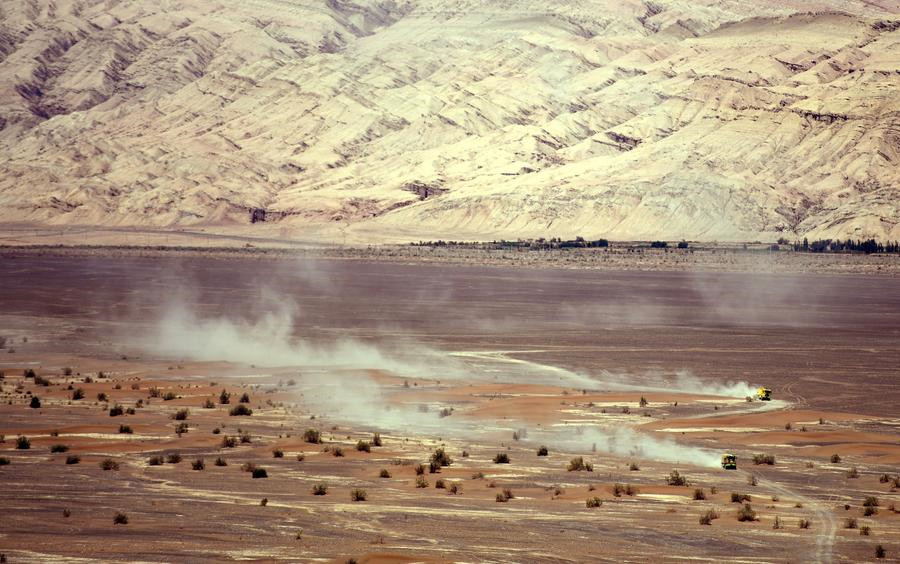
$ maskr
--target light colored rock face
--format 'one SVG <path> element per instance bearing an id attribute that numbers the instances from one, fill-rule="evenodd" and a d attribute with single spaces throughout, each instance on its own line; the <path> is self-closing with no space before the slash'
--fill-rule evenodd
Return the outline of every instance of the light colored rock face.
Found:
<path id="1" fill-rule="evenodd" d="M 266 209 L 264 231 L 275 221 L 282 233 L 349 234 L 357 240 L 558 236 L 747 240 L 788 236 L 900 239 L 900 5 L 894 0 L 654 0 L 576 0 L 565 2 L 526 0 L 2 0 L 0 13 L 0 221 L 119 225 L 249 225 L 253 208 Z"/>

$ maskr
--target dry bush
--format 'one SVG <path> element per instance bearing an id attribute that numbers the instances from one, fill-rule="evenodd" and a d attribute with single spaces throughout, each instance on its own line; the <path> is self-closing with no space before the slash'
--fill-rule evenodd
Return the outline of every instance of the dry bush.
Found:
<path id="1" fill-rule="evenodd" d="M 446 452 L 444 448 L 437 448 L 431 456 L 431 462 L 435 463 L 442 467 L 450 466 L 452 464 L 452 460 Z"/>
<path id="2" fill-rule="evenodd" d="M 454 482 L 449 486 L 448 491 L 450 494 L 454 495 L 458 495 L 462 494 L 462 487 L 460 483 Z"/>
<path id="3" fill-rule="evenodd" d="M 239 403 L 250 403 L 250 399 L 249 395 L 245 391 L 241 396 L 239 400 Z"/>
<path id="4" fill-rule="evenodd" d="M 679 473 L 677 469 L 674 469 L 666 478 L 666 483 L 671 486 L 688 486 L 689 484 L 688 480 L 683 476 Z"/>
<path id="5" fill-rule="evenodd" d="M 547 447 L 542 445 L 538 450 L 537 452 L 537 456 L 548 456 L 549 452 Z"/>
<path id="6" fill-rule="evenodd" d="M 124 413 L 124 409 L 122 405 L 117 404 L 110 408 L 109 411 L 109 415 L 112 417 L 118 416 L 122 416 Z"/>
<path id="7" fill-rule="evenodd" d="M 266 478 L 268 477 L 267 471 L 263 468 L 257 467 L 252 470 L 251 474 L 253 479 Z"/>
<path id="8" fill-rule="evenodd" d="M 68 451 L 69 447 L 65 445 L 59 444 L 55 444 L 57 445 L 52 445 L 50 449 L 51 453 L 63 453 Z"/>
<path id="9" fill-rule="evenodd" d="M 284 451 L 280 448 L 276 448 L 272 450 L 273 456 L 275 458 L 283 458 L 284 456 Z"/>
<path id="10" fill-rule="evenodd" d="M 344 453 L 341 447 L 335 447 L 332 451 L 333 456 L 336 457 L 344 457 Z"/>
<path id="11" fill-rule="evenodd" d="M 836 464 L 841 462 L 841 457 L 837 454 L 832 454 L 830 458 L 830 462 Z"/>
<path id="12" fill-rule="evenodd" d="M 355 502 L 361 502 L 367 500 L 367 494 L 365 490 L 356 488 L 351 491 L 351 500 Z"/>
<path id="13" fill-rule="evenodd" d="M 875 553 L 875 557 L 878 559 L 882 559 L 886 557 L 886 552 L 883 546 L 879 544 L 879 545 L 876 546 Z"/>
<path id="14" fill-rule="evenodd" d="M 735 492 L 731 492 L 731 502 L 736 503 L 741 503 L 745 501 L 750 502 L 752 497 L 748 494 L 744 494 Z"/>
<path id="15" fill-rule="evenodd" d="M 371 441 L 371 445 L 376 447 L 380 447 L 383 445 L 382 440 L 380 433 L 374 433 Z"/>
<path id="16" fill-rule="evenodd" d="M 205 469 L 205 464 L 204 459 L 200 458 L 195 460 L 192 463 L 192 469 L 196 471 L 201 471 Z"/>
<path id="17" fill-rule="evenodd" d="M 509 463 L 511 462 L 507 453 L 498 453 L 493 459 L 494 464 Z"/>
<path id="18" fill-rule="evenodd" d="M 304 432 L 304 440 L 309 443 L 316 444 L 322 444 L 321 434 L 319 430 L 310 428 Z"/>
<path id="19" fill-rule="evenodd" d="M 238 442 L 238 438 L 233 436 L 224 436 L 222 442 L 222 448 L 235 448 Z"/>
<path id="20" fill-rule="evenodd" d="M 69 465 L 78 464 L 80 461 L 80 457 L 73 455 L 68 455 L 66 459 L 65 464 Z"/>
<path id="21" fill-rule="evenodd" d="M 148 460 L 148 464 L 151 466 L 158 466 L 163 464 L 164 462 L 164 457 L 160 455 L 156 455 L 152 457 Z"/>
<path id="22" fill-rule="evenodd" d="M 869 536 L 871 530 L 870 526 L 864 525 L 859 528 L 860 534 L 862 536 Z"/>
<path id="23" fill-rule="evenodd" d="M 435 488 L 438 489 L 446 489 L 446 483 L 444 479 L 440 478 L 436 480 L 435 484 Z"/>
<path id="24" fill-rule="evenodd" d="M 133 434 L 133 429 L 128 425 L 120 425 L 119 427 L 119 431 L 117 431 L 121 434 Z"/>
<path id="25" fill-rule="evenodd" d="M 416 475 L 423 475 L 425 471 L 425 466 L 422 464 L 417 464 L 414 468 Z"/>
<path id="26" fill-rule="evenodd" d="M 71 398 L 74 401 L 80 400 L 84 398 L 85 396 L 83 389 L 79 388 L 78 388 L 73 391 Z"/>
<path id="27" fill-rule="evenodd" d="M 707 500 L 706 495 L 704 490 L 699 488 L 694 490 L 693 499 L 696 500 Z"/>
<path id="28" fill-rule="evenodd" d="M 118 525 L 119 524 L 128 524 L 129 520 L 126 514 L 121 512 L 119 512 L 115 514 L 114 519 L 114 524 Z"/>
<path id="29" fill-rule="evenodd" d="M 226 405 L 230 403 L 230 398 L 231 394 L 225 390 L 223 389 L 220 394 L 219 399 L 219 403 L 223 405 Z"/>
<path id="30" fill-rule="evenodd" d="M 634 496 L 638 494 L 639 492 L 638 488 L 629 484 L 627 484 L 625 488 L 625 494 L 629 496 Z"/>
<path id="31" fill-rule="evenodd" d="M 182 456 L 178 453 L 172 453 L 168 455 L 167 454 L 166 461 L 167 463 L 174 464 L 180 463 L 182 460 Z"/>
<path id="32" fill-rule="evenodd" d="M 616 482 L 613 486 L 613 495 L 616 497 L 621 497 L 621 494 L 624 492 L 625 488 L 622 484 Z"/>
<path id="33" fill-rule="evenodd" d="M 379 476 L 381 478 L 387 479 L 391 478 L 391 476 L 390 472 L 386 469 L 381 469 Z"/>
<path id="34" fill-rule="evenodd" d="M 639 465 L 635 462 L 631 462 L 629 466 L 629 470 L 632 471 L 639 471 L 640 469 Z"/>
<path id="35" fill-rule="evenodd" d="M 775 456 L 770 454 L 755 454 L 752 458 L 754 465 L 760 465 L 764 464 L 769 465 L 775 465 Z"/>
<path id="36" fill-rule="evenodd" d="M 220 467 L 228 465 L 226 460 L 225 459 L 221 457 L 217 457 L 214 463 L 216 467 L 217 466 L 221 466 Z"/>
<path id="37" fill-rule="evenodd" d="M 811 522 L 807 519 L 800 519 L 798 523 L 799 528 L 803 529 L 807 529 L 810 528 Z"/>
<path id="38" fill-rule="evenodd" d="M 593 471 L 593 467 L 591 463 L 584 460 L 582 456 L 578 456 L 571 459 L 567 467 L 567 471 Z"/>
<path id="39" fill-rule="evenodd" d="M 182 409 L 179 409 L 176 413 L 171 416 L 175 420 L 182 421 L 187 420 L 189 415 L 189 411 L 186 407 Z"/>
<path id="40" fill-rule="evenodd" d="M 719 518 L 719 514 L 714 509 L 710 509 L 702 513 L 698 522 L 702 525 L 711 525 L 712 521 Z"/>
<path id="41" fill-rule="evenodd" d="M 602 501 L 600 498 L 595 496 L 596 497 L 591 497 L 586 500 L 586 508 L 596 508 L 602 506 Z"/>
<path id="42" fill-rule="evenodd" d="M 100 463 L 100 467 L 105 471 L 118 471 L 120 467 L 119 463 L 113 460 L 114 459 L 107 458 Z"/>
<path id="43" fill-rule="evenodd" d="M 857 529 L 858 527 L 858 523 L 856 519 L 852 517 L 845 519 L 844 526 L 844 528 L 849 529 Z"/>
<path id="44" fill-rule="evenodd" d="M 852 467 L 847 473 L 847 478 L 853 479 L 858 478 L 859 478 L 860 475 L 857 467 Z"/>
<path id="45" fill-rule="evenodd" d="M 416 478 L 415 484 L 416 488 L 427 488 L 429 484 L 424 475 L 418 475 Z"/>
<path id="46" fill-rule="evenodd" d="M 10 464 L 11 462 L 9 458 L 7 457 L 0 457 L 0 466 L 5 466 Z"/>
<path id="47" fill-rule="evenodd" d="M 758 519 L 755 511 L 754 511 L 749 503 L 744 504 L 737 514 L 737 520 L 740 522 L 755 521 Z"/>
<path id="48" fill-rule="evenodd" d="M 229 412 L 229 416 L 251 416 L 253 412 L 246 404 L 238 404 L 232 408 Z"/>
<path id="49" fill-rule="evenodd" d="M 30 449 L 31 443 L 27 437 L 23 436 L 18 436 L 16 440 L 16 449 L 23 450 Z"/>
<path id="50" fill-rule="evenodd" d="M 369 442 L 363 440 L 359 440 L 357 443 L 356 447 L 357 451 L 364 452 L 371 452 L 371 446 Z"/>

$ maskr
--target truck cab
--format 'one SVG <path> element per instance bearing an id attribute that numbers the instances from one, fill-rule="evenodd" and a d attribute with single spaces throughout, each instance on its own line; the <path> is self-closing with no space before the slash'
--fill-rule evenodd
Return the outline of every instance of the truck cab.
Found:
<path id="1" fill-rule="evenodd" d="M 761 401 L 771 401 L 771 396 L 772 390 L 764 387 L 760 387 L 757 391 L 757 399 Z"/>
<path id="2" fill-rule="evenodd" d="M 736 455 L 729 453 L 725 453 L 727 454 L 723 454 L 721 462 L 722 468 L 728 470 L 737 470 Z"/>

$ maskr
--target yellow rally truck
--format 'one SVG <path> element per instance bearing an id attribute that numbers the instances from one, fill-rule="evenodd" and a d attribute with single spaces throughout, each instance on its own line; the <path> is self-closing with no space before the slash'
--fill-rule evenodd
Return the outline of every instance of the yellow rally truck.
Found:
<path id="1" fill-rule="evenodd" d="M 761 401 L 771 401 L 771 396 L 772 390 L 764 387 L 760 387 L 757 391 L 757 399 Z"/>
<path id="2" fill-rule="evenodd" d="M 729 453 L 725 453 L 727 454 L 723 454 L 721 462 L 723 469 L 730 470 L 737 470 L 736 455 Z"/>

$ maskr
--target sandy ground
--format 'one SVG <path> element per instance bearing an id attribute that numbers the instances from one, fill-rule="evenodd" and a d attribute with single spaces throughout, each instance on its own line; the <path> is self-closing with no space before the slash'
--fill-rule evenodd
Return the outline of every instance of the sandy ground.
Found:
<path id="1" fill-rule="evenodd" d="M 890 276 L 789 276 L 532 270 L 327 260 L 261 268 L 259 262 L 213 257 L 18 257 L 0 262 L 3 350 L 0 359 L 0 455 L 10 463 L 1 467 L 0 551 L 11 562 L 90 559 L 142 561 L 317 560 L 373 562 L 450 561 L 670 561 L 872 561 L 879 543 L 893 560 L 900 554 L 897 477 L 900 460 L 896 341 L 900 309 Z M 202 320 L 261 316 L 261 287 L 295 308 L 287 341 L 319 346 L 306 363 L 280 363 L 275 350 L 241 360 L 201 339 L 214 331 Z M 211 351 L 207 359 L 189 358 L 155 332 L 164 309 L 173 304 L 198 316 L 182 338 Z M 428 487 L 416 487 L 416 469 L 443 447 L 453 464 L 423 475 Z M 773 387 L 775 402 L 749 402 L 738 392 L 742 381 Z M 739 523 L 732 492 L 749 494 L 759 520 Z M 238 354 L 259 346 L 260 324 L 243 326 Z M 725 471 L 699 456 L 737 453 L 739 471 Z M 591 472 L 566 470 L 575 455 L 594 464 Z M 229 416 L 245 392 L 252 416 Z M 665 479 L 676 468 L 691 485 L 668 486 Z M 249 462 L 266 470 L 268 478 L 255 479 L 241 467 Z M 383 446 L 357 451 L 358 440 L 369 441 L 380 432 Z M 151 457 L 176 454 L 182 461 L 150 466 Z M 697 522 L 708 508 L 720 514 L 708 527 Z M 752 456 L 773 454 L 776 464 L 753 465 Z M 303 440 L 309 428 L 321 431 L 321 445 Z M 866 516 L 863 501 L 877 497 L 877 513 Z M 850 517 L 869 532 L 843 528 Z M 30 449 L 17 449 L 16 437 L 29 437 Z M 506 488 L 515 496 L 502 504 L 495 499 Z M 327 484 L 327 495 L 312 495 L 313 485 Z M 632 493 L 615 494 L 616 483 L 633 487 Z M 355 489 L 365 489 L 366 501 L 351 500 Z M 498 452 L 509 455 L 510 464 L 493 463 Z M 126 513 L 128 524 L 113 524 L 116 512 Z M 250 438 L 225 447 L 224 436 Z M 381 355 L 350 355 L 370 346 Z M 116 404 L 135 412 L 110 416 Z M 102 470 L 106 458 L 118 463 L 118 470 Z M 593 496 L 603 501 L 599 508 L 585 507 Z M 222 389 L 231 393 L 228 405 L 219 402 Z M 184 422 L 172 417 L 188 408 Z M 707 499 L 693 499 L 699 487 Z"/>

